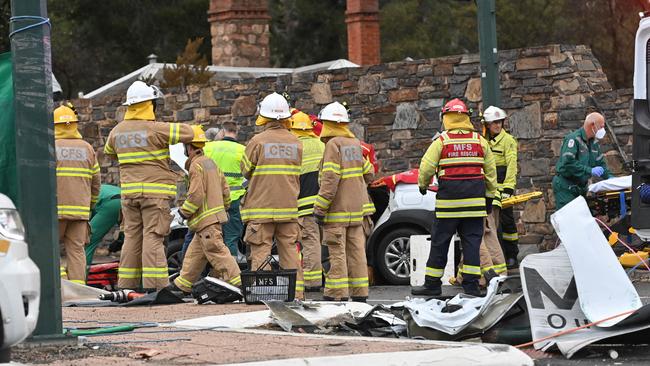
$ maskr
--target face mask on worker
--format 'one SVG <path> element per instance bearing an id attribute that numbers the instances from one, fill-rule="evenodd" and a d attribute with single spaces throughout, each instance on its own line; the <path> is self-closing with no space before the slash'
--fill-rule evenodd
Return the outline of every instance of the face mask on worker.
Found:
<path id="1" fill-rule="evenodd" d="M 606 132 L 604 128 L 601 128 L 594 132 L 594 134 L 596 139 L 600 140 L 604 138 L 606 134 Z"/>

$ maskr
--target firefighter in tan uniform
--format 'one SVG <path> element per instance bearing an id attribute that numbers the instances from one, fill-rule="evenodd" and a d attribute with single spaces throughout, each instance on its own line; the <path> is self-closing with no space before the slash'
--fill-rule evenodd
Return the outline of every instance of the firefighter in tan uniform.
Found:
<path id="1" fill-rule="evenodd" d="M 314 205 L 314 215 L 317 221 L 323 225 L 323 240 L 329 251 L 330 269 L 326 276 L 324 299 L 329 300 L 343 301 L 351 297 L 353 301 L 365 301 L 368 296 L 368 274 L 365 243 L 370 228 L 369 217 L 375 212 L 374 205 L 370 202 L 366 187 L 373 179 L 373 166 L 363 158 L 361 144 L 348 128 L 349 118 L 346 108 L 337 101 L 326 106 L 320 113 L 319 117 L 323 122 L 323 129 L 320 136 L 326 145 L 322 165 L 319 192 Z"/>
<path id="2" fill-rule="evenodd" d="M 205 156 L 202 149 L 207 141 L 205 135 L 200 126 L 193 126 L 195 136 L 190 145 L 185 143 L 185 150 L 188 157 L 189 173 L 189 191 L 186 199 L 179 212 L 182 217 L 187 220 L 189 229 L 195 233 L 194 237 L 185 255 L 180 275 L 176 278 L 170 288 L 174 290 L 179 289 L 186 293 L 191 292 L 192 284 L 197 281 L 208 263 L 212 266 L 211 275 L 224 280 L 235 286 L 241 286 L 240 270 L 234 258 L 224 243 L 221 225 L 229 220 L 226 211 L 230 204 L 230 192 L 228 184 L 224 175 L 211 158 Z"/>
<path id="3" fill-rule="evenodd" d="M 297 249 L 300 231 L 298 223 L 298 208 L 297 199 L 299 194 L 302 153 L 301 141 L 288 131 L 290 124 L 290 111 L 286 99 L 277 93 L 273 93 L 262 99 L 256 125 L 263 126 L 264 130 L 252 138 L 247 145 L 241 164 L 241 170 L 244 177 L 249 180 L 248 190 L 242 201 L 241 212 L 242 219 L 247 225 L 244 240 L 251 246 L 251 270 L 257 270 L 271 253 L 274 237 L 277 244 L 281 269 L 297 269 L 296 298 L 302 298 L 304 293 L 303 274 Z"/>
<path id="4" fill-rule="evenodd" d="M 91 210 L 97 201 L 100 188 L 100 169 L 96 159 L 94 150 L 90 144 L 83 140 L 77 129 L 78 118 L 73 110 L 66 106 L 60 106 L 54 112 L 56 159 L 57 194 L 57 205 L 59 232 L 59 241 L 63 243 L 65 249 L 67 266 L 63 263 L 60 267 L 61 277 L 80 284 L 85 284 L 86 262 L 84 247 L 89 238 L 89 227 L 88 222 Z"/>
<path id="5" fill-rule="evenodd" d="M 310 118 L 306 113 L 294 110 L 291 119 L 291 131 L 299 140 L 302 144 L 303 152 L 300 180 L 300 191 L 298 199 L 298 211 L 301 234 L 300 242 L 302 247 L 304 279 L 306 291 L 316 292 L 321 290 L 322 285 L 321 238 L 320 228 L 313 215 L 313 206 L 319 190 L 318 178 L 319 174 L 319 167 L 324 154 L 325 145 L 313 131 L 313 124 Z"/>
<path id="6" fill-rule="evenodd" d="M 128 106 L 124 119 L 110 133 L 103 151 L 110 157 L 117 158 L 120 168 L 120 182 L 122 202 L 123 226 L 125 238 L 121 254 L 118 275 L 118 287 L 129 289 L 142 289 L 149 291 L 164 288 L 168 283 L 168 271 L 163 242 L 164 236 L 168 234 L 171 221 L 170 202 L 176 196 L 176 175 L 171 171 L 169 163 L 169 146 L 180 142 L 189 143 L 193 138 L 193 130 L 188 124 L 155 122 L 154 100 L 163 96 L 160 90 L 137 80 L 127 89 L 127 99 L 124 105 Z"/>

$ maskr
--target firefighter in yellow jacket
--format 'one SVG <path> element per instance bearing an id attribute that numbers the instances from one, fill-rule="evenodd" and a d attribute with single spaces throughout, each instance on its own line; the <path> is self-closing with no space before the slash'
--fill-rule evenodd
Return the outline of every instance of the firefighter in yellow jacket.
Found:
<path id="1" fill-rule="evenodd" d="M 480 296 L 478 281 L 481 275 L 479 252 L 484 230 L 484 219 L 491 212 L 493 200 L 497 191 L 496 180 L 496 170 L 493 157 L 487 141 L 475 131 L 470 121 L 468 108 L 460 99 L 452 99 L 442 109 L 442 122 L 446 131 L 433 141 L 421 160 L 418 184 L 421 192 L 424 196 L 434 174 L 437 175 L 439 187 L 436 199 L 436 218 L 431 236 L 431 249 L 425 272 L 425 285 L 411 289 L 413 295 L 436 296 L 441 295 L 441 280 L 447 260 L 447 255 L 451 239 L 456 232 L 459 234 L 463 250 L 463 264 L 460 270 L 463 275 L 463 289 L 466 294 Z"/>
<path id="2" fill-rule="evenodd" d="M 170 288 L 174 290 L 179 289 L 186 293 L 191 292 L 193 283 L 197 281 L 208 263 L 212 266 L 211 275 L 224 280 L 235 286 L 241 286 L 240 271 L 235 259 L 230 253 L 224 242 L 221 225 L 229 220 L 226 211 L 230 204 L 230 193 L 228 184 L 224 175 L 211 158 L 205 156 L 202 149 L 207 141 L 205 135 L 200 126 L 193 126 L 194 132 L 194 138 L 190 144 L 185 144 L 185 152 L 188 157 L 189 173 L 189 190 L 186 199 L 179 212 L 182 217 L 187 220 L 189 229 L 195 233 L 194 237 L 185 255 L 180 275 L 176 278 Z"/>
<path id="3" fill-rule="evenodd" d="M 110 133 L 103 151 L 109 156 L 117 159 L 119 163 L 123 227 L 125 237 L 120 259 L 118 274 L 118 287 L 128 289 L 143 289 L 148 292 L 168 286 L 168 272 L 163 241 L 169 230 L 172 218 L 170 212 L 170 202 L 176 197 L 176 176 L 170 169 L 170 161 L 169 146 L 180 142 L 189 143 L 193 138 L 193 129 L 187 124 L 155 122 L 154 101 L 163 96 L 159 89 L 137 80 L 128 88 L 126 102 L 127 109 L 124 119 Z"/>
<path id="4" fill-rule="evenodd" d="M 57 193 L 57 206 L 59 230 L 59 241 L 63 243 L 65 249 L 67 266 L 63 263 L 60 268 L 62 277 L 76 283 L 85 284 L 86 262 L 84 247 L 89 238 L 89 227 L 88 222 L 91 211 L 98 199 L 100 187 L 100 168 L 96 160 L 95 152 L 91 145 L 83 140 L 77 128 L 78 118 L 73 109 L 67 106 L 61 106 L 54 110 L 56 161 Z"/>
<path id="5" fill-rule="evenodd" d="M 296 298 L 302 298 L 304 294 L 304 284 L 297 246 L 299 240 L 298 207 L 297 200 L 299 195 L 302 154 L 302 147 L 298 139 L 289 132 L 291 114 L 286 99 L 277 93 L 272 93 L 264 98 L 260 104 L 259 115 L 256 121 L 256 126 L 263 126 L 263 132 L 256 134 L 247 144 L 241 164 L 241 170 L 244 177 L 249 180 L 248 188 L 243 200 L 240 212 L 242 220 L 247 224 L 244 240 L 251 247 L 251 270 L 257 270 L 271 253 L 274 236 L 280 259 L 280 267 L 284 269 L 297 269 Z"/>
<path id="6" fill-rule="evenodd" d="M 305 113 L 294 109 L 291 119 L 291 131 L 299 140 L 302 144 L 303 152 L 300 180 L 300 191 L 298 199 L 298 211 L 301 234 L 300 242 L 302 247 L 304 279 L 306 291 L 318 292 L 322 286 L 321 239 L 320 228 L 313 215 L 313 206 L 319 190 L 318 178 L 319 174 L 319 167 L 324 154 L 325 145 L 313 131 L 313 124 L 309 116 Z"/>
<path id="7" fill-rule="evenodd" d="M 370 201 L 367 191 L 367 186 L 373 179 L 373 166 L 363 157 L 361 143 L 348 128 L 349 118 L 346 108 L 337 101 L 324 107 L 318 118 L 324 122 L 320 137 L 326 144 L 322 165 L 320 187 L 314 206 L 314 215 L 317 221 L 323 225 L 323 240 L 329 251 L 330 269 L 326 275 L 324 296 L 325 300 L 345 301 L 349 296 L 354 301 L 365 302 L 368 296 L 368 273 L 365 246 L 365 241 L 370 227 L 369 218 L 375 211 L 374 206 Z"/>
<path id="8" fill-rule="evenodd" d="M 507 115 L 505 111 L 500 108 L 494 106 L 490 106 L 484 111 L 483 116 L 487 131 L 486 136 L 494 156 L 497 173 L 497 185 L 502 199 L 506 199 L 514 195 L 517 177 L 517 171 L 518 149 L 516 139 L 505 130 L 504 125 Z M 518 267 L 518 233 L 515 221 L 513 208 L 500 209 L 500 200 L 496 200 L 494 205 L 499 207 L 495 210 L 495 216 L 496 224 L 501 228 L 500 232 L 501 246 L 506 260 L 507 268 L 512 269 Z"/>

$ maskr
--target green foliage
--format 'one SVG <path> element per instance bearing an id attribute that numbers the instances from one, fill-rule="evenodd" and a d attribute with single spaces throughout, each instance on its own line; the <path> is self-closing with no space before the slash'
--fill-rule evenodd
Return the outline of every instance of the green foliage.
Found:
<path id="1" fill-rule="evenodd" d="M 10 51 L 10 47 L 9 34 L 10 30 L 9 21 L 11 14 L 10 4 L 10 0 L 0 0 L 0 53 L 2 53 Z"/>
<path id="2" fill-rule="evenodd" d="M 638 12 L 642 10 L 639 0 L 496 0 L 497 20 L 497 41 L 499 49 L 511 49 L 557 43 L 589 45 L 599 60 L 614 87 L 630 87 L 633 74 L 634 36 L 638 23 Z M 383 0 L 381 9 L 382 61 L 402 60 L 406 57 L 427 58 L 478 51 L 476 8 L 475 2 L 451 0 Z"/>
<path id="3" fill-rule="evenodd" d="M 203 37 L 199 37 L 194 40 L 188 40 L 184 52 L 177 57 L 175 66 L 165 66 L 163 70 L 163 79 L 160 84 L 162 88 L 172 88 L 177 87 L 184 88 L 189 85 L 207 85 L 213 73 L 207 70 L 208 64 L 207 58 L 199 53 L 199 49 L 203 42 Z"/>
<path id="4" fill-rule="evenodd" d="M 478 48 L 476 17 L 476 8 L 473 2 L 460 2 L 453 0 L 406 0 L 402 1 L 386 1 L 381 10 L 380 18 L 381 32 L 381 45 L 382 61 L 397 61 L 409 57 L 415 59 L 435 57 L 471 52 L 476 52 Z"/>
<path id="5" fill-rule="evenodd" d="M 269 12 L 272 17 L 271 26 L 270 51 L 272 64 L 277 67 L 296 67 L 343 58 L 347 58 L 347 46 L 346 41 L 347 33 L 344 16 L 346 0 L 315 1 L 311 0 L 274 0 L 269 2 Z"/>
<path id="6" fill-rule="evenodd" d="M 104 84 L 114 80 L 147 64 L 146 56 L 152 53 L 157 54 L 159 60 L 168 62 L 175 59 L 179 51 L 182 50 L 188 38 L 203 37 L 210 39 L 210 29 L 207 19 L 209 0 L 113 0 L 107 1 L 85 0 L 48 0 L 48 9 L 52 24 L 52 53 L 53 71 L 62 85 L 65 97 L 69 98 L 76 95 L 78 91 L 88 92 Z M 210 45 L 207 41 L 199 51 L 203 54 L 211 54 Z"/>

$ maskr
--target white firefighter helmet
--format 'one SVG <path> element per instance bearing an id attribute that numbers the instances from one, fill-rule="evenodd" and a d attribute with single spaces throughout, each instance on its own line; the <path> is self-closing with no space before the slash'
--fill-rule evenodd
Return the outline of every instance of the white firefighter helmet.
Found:
<path id="1" fill-rule="evenodd" d="M 122 104 L 128 106 L 135 104 L 143 102 L 149 100 L 154 100 L 162 97 L 163 95 L 160 89 L 156 86 L 150 86 L 145 83 L 141 81 L 137 80 L 127 89 L 126 98 L 126 102 Z"/>
<path id="2" fill-rule="evenodd" d="M 278 120 L 285 119 L 291 117 L 289 105 L 286 99 L 281 95 L 275 92 L 274 93 L 267 95 L 261 102 L 259 106 L 259 115 L 266 118 L 271 119 Z"/>
<path id="3" fill-rule="evenodd" d="M 338 102 L 333 102 L 324 107 L 320 112 L 318 118 L 322 121 L 331 121 L 339 123 L 349 123 L 350 121 L 347 109 L 346 110 L 345 106 Z"/>
<path id="4" fill-rule="evenodd" d="M 498 107 L 493 106 L 489 106 L 484 112 L 483 115 L 484 122 L 488 123 L 496 121 L 503 120 L 507 117 L 507 113 L 502 109 Z"/>

